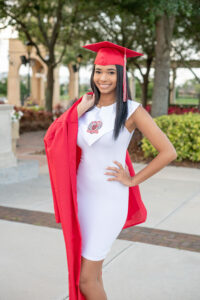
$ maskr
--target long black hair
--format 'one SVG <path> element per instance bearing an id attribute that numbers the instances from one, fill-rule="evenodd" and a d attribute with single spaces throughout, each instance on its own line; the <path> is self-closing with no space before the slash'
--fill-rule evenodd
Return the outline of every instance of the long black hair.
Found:
<path id="1" fill-rule="evenodd" d="M 119 65 L 115 65 L 116 67 L 117 73 L 116 94 L 116 113 L 114 129 L 114 139 L 116 140 L 119 134 L 121 127 L 124 128 L 126 119 L 128 114 L 128 112 L 127 101 L 123 103 L 123 66 Z M 95 65 L 94 65 L 91 76 L 90 81 L 91 88 L 95 95 L 95 102 L 94 104 L 88 111 L 94 108 L 94 106 L 98 104 L 99 102 L 100 96 L 100 92 L 96 85 L 95 84 L 93 79 L 95 70 Z M 128 77 L 126 71 L 126 79 L 127 93 L 128 99 L 131 99 L 131 94 L 129 86 Z"/>

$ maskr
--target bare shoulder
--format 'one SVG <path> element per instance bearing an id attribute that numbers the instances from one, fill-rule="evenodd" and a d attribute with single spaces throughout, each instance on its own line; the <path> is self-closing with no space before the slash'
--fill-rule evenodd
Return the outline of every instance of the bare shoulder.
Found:
<path id="1" fill-rule="evenodd" d="M 136 125 L 134 121 L 134 117 L 137 112 L 140 108 L 141 106 L 142 108 L 142 104 L 136 101 L 132 100 L 128 100 L 127 105 L 128 103 L 128 114 L 126 122 L 126 124 L 125 124 L 127 129 L 128 129 L 130 133 L 136 128 Z"/>
<path id="2" fill-rule="evenodd" d="M 149 131 L 159 128 L 154 120 L 144 107 L 141 105 L 139 105 L 129 118 L 129 119 L 134 126 L 134 127 L 139 129 L 144 135 L 148 134 Z"/>

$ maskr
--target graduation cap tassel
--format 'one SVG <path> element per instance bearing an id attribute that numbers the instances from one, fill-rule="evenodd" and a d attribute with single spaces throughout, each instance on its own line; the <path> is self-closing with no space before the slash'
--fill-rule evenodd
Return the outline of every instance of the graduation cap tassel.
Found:
<path id="1" fill-rule="evenodd" d="M 123 102 L 126 102 L 127 100 L 127 92 L 126 77 L 126 50 L 125 48 L 124 59 L 123 74 Z"/>

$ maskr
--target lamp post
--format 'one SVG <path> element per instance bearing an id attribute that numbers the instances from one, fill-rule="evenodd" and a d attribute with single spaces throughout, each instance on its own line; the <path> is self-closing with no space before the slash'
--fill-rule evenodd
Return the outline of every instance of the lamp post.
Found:
<path id="1" fill-rule="evenodd" d="M 30 96 L 30 69 L 31 59 L 30 57 L 33 45 L 35 45 L 31 42 L 27 42 L 26 44 L 26 48 L 28 56 L 28 59 L 27 57 L 23 55 L 24 56 L 20 56 L 21 60 L 21 63 L 26 66 L 27 62 L 28 64 L 28 79 L 27 83 L 28 95 L 25 96 L 27 97 L 22 97 L 22 105 L 23 107 L 25 98 L 31 97 Z"/>
<path id="2" fill-rule="evenodd" d="M 33 47 L 33 43 L 29 41 L 29 42 L 26 43 L 26 47 L 28 56 L 27 63 L 28 61 L 28 97 L 30 97 L 30 68 L 31 60 L 30 55 Z"/>
<path id="3" fill-rule="evenodd" d="M 80 64 L 81 64 L 83 58 L 82 54 L 80 54 L 76 56 L 76 62 L 78 62 L 71 67 L 73 67 L 73 71 L 76 72 L 78 72 L 80 68 Z M 79 94 L 79 72 L 78 74 L 78 96 Z"/>

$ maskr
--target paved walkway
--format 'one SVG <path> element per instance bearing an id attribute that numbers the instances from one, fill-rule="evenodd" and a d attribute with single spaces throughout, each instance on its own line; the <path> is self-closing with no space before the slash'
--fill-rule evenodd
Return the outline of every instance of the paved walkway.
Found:
<path id="1" fill-rule="evenodd" d="M 199 280 L 200 276 L 200 173 L 199 169 L 168 166 L 144 182 L 140 184 L 141 195 L 148 212 L 147 222 L 141 224 L 122 231 L 105 260 L 103 266 L 103 277 L 105 289 L 109 300 L 200 300 Z M 53 212 L 53 203 L 46 159 L 45 155 L 32 154 L 44 149 L 43 139 L 45 131 L 21 134 L 17 149 L 17 156 L 21 159 L 39 159 L 40 173 L 38 178 L 11 185 L 0 186 L 0 232 L 1 236 L 0 259 L 1 274 L 0 279 L 0 300 L 59 300 L 68 299 L 68 279 L 66 255 L 64 241 L 60 224 L 55 224 Z M 134 169 L 136 173 L 146 165 L 133 163 Z"/>

